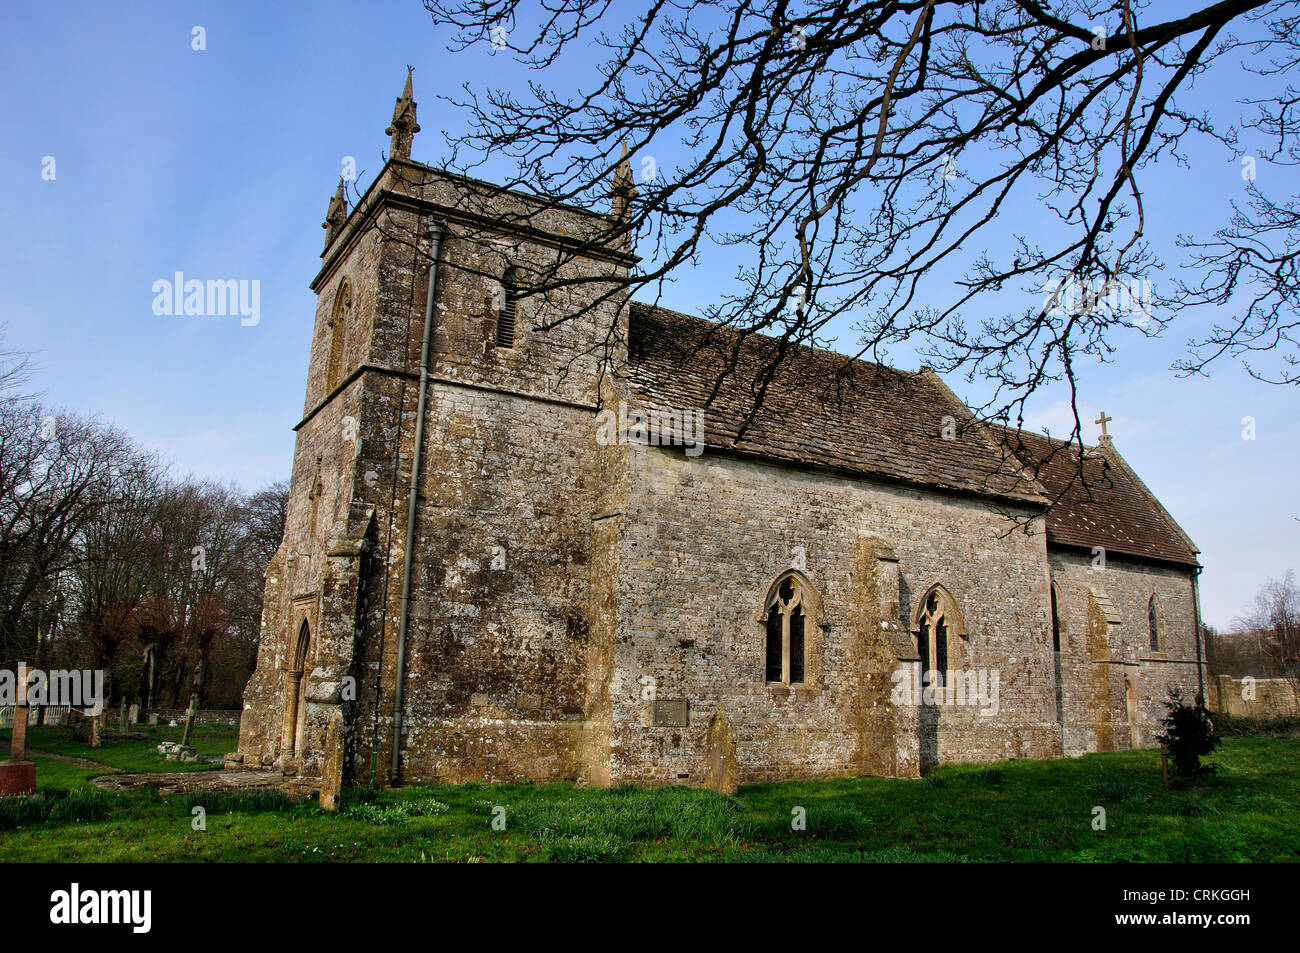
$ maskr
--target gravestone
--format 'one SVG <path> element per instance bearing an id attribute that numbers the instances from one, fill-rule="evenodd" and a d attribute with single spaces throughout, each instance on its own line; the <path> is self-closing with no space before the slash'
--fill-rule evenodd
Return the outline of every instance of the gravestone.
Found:
<path id="1" fill-rule="evenodd" d="M 158 748 L 164 754 L 167 761 L 195 762 L 198 758 L 196 749 L 190 743 L 194 725 L 197 715 L 197 698 L 192 695 L 186 714 L 185 723 L 181 741 L 177 743 L 165 743 Z"/>
<path id="2" fill-rule="evenodd" d="M 328 811 L 339 811 L 343 771 L 344 737 L 342 709 L 333 705 L 328 718 L 319 800 L 321 808 Z"/>
<path id="3" fill-rule="evenodd" d="M 711 719 L 706 736 L 705 779 L 705 788 L 728 795 L 735 793 L 737 789 L 735 743 L 725 716 L 719 711 Z"/>
<path id="4" fill-rule="evenodd" d="M 140 706 L 137 704 L 132 704 L 128 710 L 128 719 L 130 724 L 132 725 L 139 724 Z"/>
<path id="5" fill-rule="evenodd" d="M 181 741 L 181 747 L 189 747 L 194 724 L 197 714 L 197 699 L 193 694 L 190 699 L 189 707 L 186 712 L 185 723 Z"/>
<path id="6" fill-rule="evenodd" d="M 28 715 L 28 711 L 25 680 L 19 680 L 16 685 L 16 694 L 10 746 L 10 759 L 0 765 L 0 796 L 36 793 L 34 762 L 26 760 L 25 741 Z"/>
<path id="7" fill-rule="evenodd" d="M 118 732 L 124 734 L 128 732 L 129 728 L 127 704 L 124 697 L 120 702 L 119 723 Z"/>

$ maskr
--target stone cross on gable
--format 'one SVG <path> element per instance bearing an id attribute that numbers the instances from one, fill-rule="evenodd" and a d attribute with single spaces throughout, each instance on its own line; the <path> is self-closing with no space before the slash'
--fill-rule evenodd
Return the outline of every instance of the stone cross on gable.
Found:
<path id="1" fill-rule="evenodd" d="M 1109 440 L 1110 435 L 1108 434 L 1107 425 L 1114 417 L 1107 416 L 1103 410 L 1100 416 L 1094 423 L 1100 424 L 1102 429 L 1101 438 L 1103 440 Z"/>

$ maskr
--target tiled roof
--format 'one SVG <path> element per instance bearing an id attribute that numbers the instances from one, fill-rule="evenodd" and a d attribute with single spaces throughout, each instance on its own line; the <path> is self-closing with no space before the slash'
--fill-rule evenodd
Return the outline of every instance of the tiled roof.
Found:
<path id="1" fill-rule="evenodd" d="M 1078 445 L 1026 431 L 1006 430 L 1008 445 L 1034 470 L 1039 482 L 1046 488 L 1053 502 L 1046 519 L 1048 543 L 1083 548 L 1103 547 L 1107 552 L 1194 566 L 1198 550 L 1109 442 L 1084 449 L 1084 464 L 1081 471 Z"/>
<path id="2" fill-rule="evenodd" d="M 755 417 L 739 438 L 740 430 L 753 409 L 761 373 L 776 352 L 777 340 L 752 334 L 741 345 L 735 370 L 726 376 L 717 396 L 705 406 L 711 389 L 731 359 L 738 337 L 734 330 L 674 311 L 633 302 L 630 317 L 630 378 L 634 392 L 647 406 L 662 410 L 704 410 L 705 444 L 707 448 L 849 470 L 885 480 L 1027 503 L 1045 503 L 1042 488 L 1024 473 L 1018 461 L 1001 449 L 984 426 L 967 426 L 971 415 L 932 372 L 911 373 L 821 350 L 797 346 L 783 359 Z M 943 439 L 946 417 L 954 432 L 955 439 Z M 832 379 L 840 368 L 846 372 L 836 382 Z"/>
<path id="3" fill-rule="evenodd" d="M 781 361 L 757 413 L 753 413 L 760 376 L 776 353 L 777 340 L 759 335 L 748 335 L 711 403 L 707 400 L 722 371 L 731 363 L 739 338 L 735 330 L 663 308 L 635 302 L 630 303 L 629 374 L 632 391 L 649 409 L 704 411 L 705 444 L 709 449 L 848 470 L 881 480 L 1041 506 L 1052 504 L 1046 519 L 1048 542 L 1194 566 L 1196 549 L 1114 449 L 1089 449 L 1083 480 L 1078 480 L 1078 449 L 1040 435 L 981 425 L 932 371 L 907 372 L 821 350 L 793 346 Z M 955 426 L 955 439 L 944 439 L 945 422 Z"/>

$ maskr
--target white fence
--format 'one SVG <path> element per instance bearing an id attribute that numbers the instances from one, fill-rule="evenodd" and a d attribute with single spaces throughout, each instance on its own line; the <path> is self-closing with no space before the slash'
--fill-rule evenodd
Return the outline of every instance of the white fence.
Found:
<path id="1" fill-rule="evenodd" d="M 38 723 L 39 713 L 44 712 L 44 719 L 40 723 L 46 725 L 63 725 L 68 723 L 70 706 L 44 706 L 40 708 L 29 709 L 28 718 L 29 727 Z M 14 717 L 14 706 L 2 706 L 0 710 L 0 728 L 12 728 Z"/>

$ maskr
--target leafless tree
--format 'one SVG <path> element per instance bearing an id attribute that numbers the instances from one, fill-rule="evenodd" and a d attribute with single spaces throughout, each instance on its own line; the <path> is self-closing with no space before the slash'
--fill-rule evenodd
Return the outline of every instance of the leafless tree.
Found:
<path id="1" fill-rule="evenodd" d="M 282 541 L 287 516 L 289 487 L 287 481 L 276 481 L 251 496 L 247 502 L 247 518 L 246 537 L 248 556 L 259 571 L 263 571 Z"/>
<path id="2" fill-rule="evenodd" d="M 236 704 L 255 658 L 268 539 L 285 504 L 280 483 L 249 498 L 235 488 L 191 479 L 150 481 L 142 477 L 131 484 L 139 491 L 119 497 L 116 506 L 84 534 L 86 553 L 75 574 L 77 585 L 74 602 L 80 614 L 77 641 L 89 664 L 144 674 L 142 666 L 133 664 L 149 649 L 153 659 L 155 682 L 148 693 L 160 704 L 184 705 L 195 694 L 202 703 Z M 146 695 L 142 686 L 123 684 L 119 692 Z M 123 646 L 133 654 L 128 661 L 117 656 Z"/>
<path id="3" fill-rule="evenodd" d="M 153 523 L 155 505 L 164 488 L 165 473 L 151 455 L 136 452 L 118 468 L 110 485 L 104 489 L 102 505 L 76 534 L 69 578 L 74 626 L 72 631 L 77 663 L 107 672 L 105 691 L 111 693 L 117 688 L 112 683 L 113 659 L 120 645 L 133 634 L 135 614 L 149 595 L 150 574 L 147 570 L 159 547 Z"/>
<path id="4" fill-rule="evenodd" d="M 0 665 L 9 666 L 20 660 L 50 666 L 89 666 L 107 672 L 106 689 L 120 696 L 137 693 L 145 646 L 153 646 L 159 687 L 169 702 L 183 705 L 192 690 L 225 704 L 236 704 L 255 658 L 259 631 L 264 571 L 283 535 L 288 485 L 278 482 L 250 496 L 235 488 L 189 478 L 174 479 L 156 455 L 142 450 L 117 428 L 69 413 L 52 413 L 31 395 L 18 392 L 28 378 L 29 357 L 0 349 Z"/>
<path id="5" fill-rule="evenodd" d="M 6 350 L 3 346 L 6 327 L 0 323 L 0 399 L 19 399 L 18 388 L 29 379 L 31 368 L 31 356 L 24 352 Z"/>
<path id="6" fill-rule="evenodd" d="M 1260 649 L 1273 671 L 1288 681 L 1297 701 L 1300 702 L 1300 585 L 1293 570 L 1288 570 L 1282 577 L 1268 580 L 1257 592 L 1249 610 L 1234 623 L 1240 631 L 1257 633 Z"/>
<path id="7" fill-rule="evenodd" d="M 78 540 L 94 529 L 113 507 L 115 493 L 144 459 L 119 430 L 69 414 L 51 415 L 34 401 L 0 400 L 0 657 L 9 662 L 36 656 L 36 633 L 32 621 L 33 600 L 63 574 L 78 567 L 85 557 Z"/>
<path id="8" fill-rule="evenodd" d="M 1150 301 L 1124 293 L 1162 273 L 1148 241 L 1174 232 L 1144 211 L 1142 182 L 1186 160 L 1186 139 L 1202 135 L 1245 150 L 1247 133 L 1268 138 L 1271 162 L 1296 159 L 1295 73 L 1300 11 L 1294 0 L 1222 0 L 1161 20 L 1140 0 L 1041 2 L 1034 0 L 906 0 L 902 2 L 653 0 L 628 23 L 628 6 L 605 0 L 425 0 L 435 26 L 451 31 L 450 51 L 487 43 L 542 72 L 560 62 L 581 71 L 599 51 L 580 91 L 555 90 L 544 71 L 525 89 L 485 90 L 469 84 L 451 101 L 471 118 L 468 133 L 452 135 L 442 165 L 469 174 L 490 157 L 511 156 L 518 169 L 505 187 L 591 208 L 606 199 L 626 142 L 637 181 L 622 172 L 619 207 L 601 234 L 576 241 L 570 256 L 592 243 L 633 242 L 644 264 L 617 290 L 601 285 L 596 300 L 627 291 L 654 298 L 676 270 L 715 245 L 733 249 L 741 266 L 704 315 L 736 330 L 736 348 L 757 331 L 780 341 L 754 390 L 757 405 L 792 345 L 824 343 L 831 321 L 848 315 L 862 334 L 854 355 L 885 361 L 891 346 L 917 340 L 935 368 L 992 384 L 981 415 L 1020 426 L 1027 397 L 1049 382 L 1065 381 L 1073 401 L 1080 363 L 1109 360 L 1122 334 L 1156 335 L 1184 308 L 1207 303 L 1233 308 L 1178 366 L 1183 373 L 1203 373 L 1222 355 L 1241 357 L 1259 378 L 1296 384 L 1296 205 L 1292 194 L 1267 196 L 1257 180 L 1231 224 L 1207 240 L 1183 236 L 1194 280 L 1152 282 L 1166 291 Z M 1196 88 L 1243 66 L 1263 76 L 1260 96 L 1242 104 L 1241 118 L 1208 116 Z M 562 272 L 563 259 L 525 290 L 542 295 L 588 279 Z M 947 270 L 962 275 L 944 301 L 934 277 Z"/>

